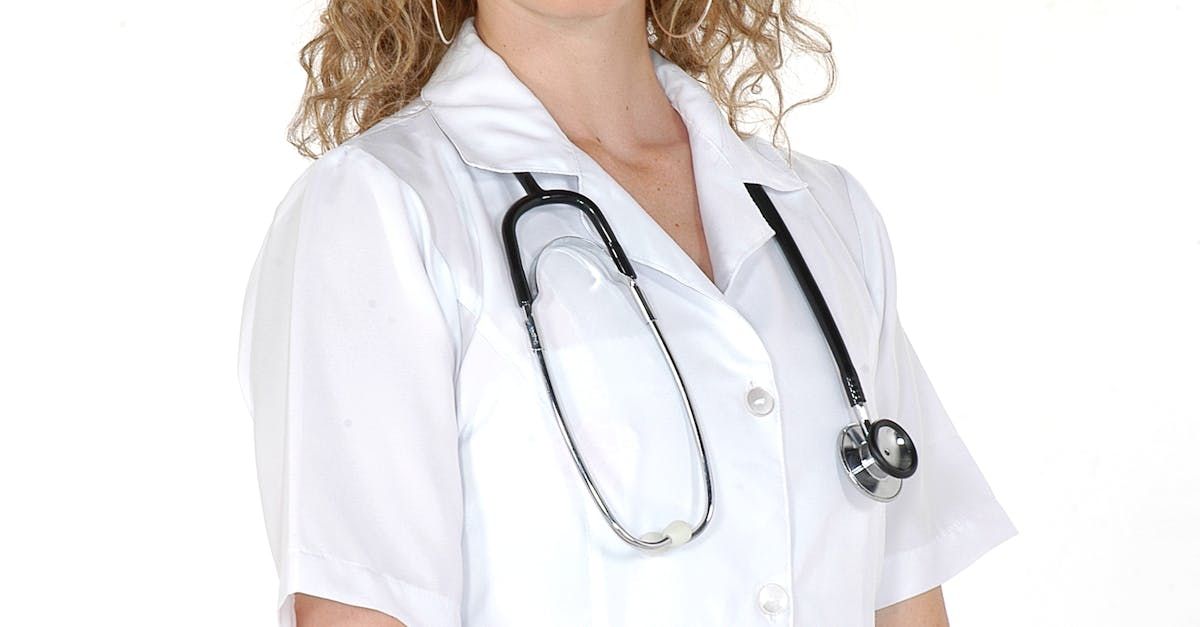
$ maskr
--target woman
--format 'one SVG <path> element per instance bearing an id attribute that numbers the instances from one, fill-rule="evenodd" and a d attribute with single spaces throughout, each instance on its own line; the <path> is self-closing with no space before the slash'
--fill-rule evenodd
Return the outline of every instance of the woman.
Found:
<path id="1" fill-rule="evenodd" d="M 891 253 L 883 223 L 861 186 L 841 168 L 736 131 L 730 118 L 766 96 L 786 43 L 826 60 L 824 37 L 796 16 L 794 6 L 754 0 L 603 0 L 563 3 L 546 0 L 334 0 L 323 14 L 323 29 L 302 54 L 312 79 L 292 137 L 316 159 L 279 206 L 248 287 L 241 350 L 243 388 L 255 418 L 259 477 L 272 549 L 280 573 L 280 624 L 356 626 L 533 625 L 945 625 L 939 585 L 1015 531 L 950 423 L 899 325 Z M 798 282 L 783 234 L 793 237 L 828 304 L 872 416 L 895 418 L 920 448 L 920 466 L 890 503 L 878 501 L 850 481 L 834 444 L 854 417 L 817 308 Z M 506 211 L 535 187 L 579 191 L 596 203 L 626 255 L 670 353 L 663 354 L 600 240 L 602 228 L 576 206 L 550 205 L 531 210 L 516 223 L 518 269 L 511 274 L 502 229 Z M 522 273 L 537 293 L 530 324 L 513 290 Z M 769 203 L 787 224 L 768 224 Z M 542 340 L 546 371 L 530 346 Z"/>

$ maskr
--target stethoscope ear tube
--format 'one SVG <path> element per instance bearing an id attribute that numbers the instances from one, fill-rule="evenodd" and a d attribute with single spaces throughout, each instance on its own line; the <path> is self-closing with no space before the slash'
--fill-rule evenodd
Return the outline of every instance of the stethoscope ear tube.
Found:
<path id="1" fill-rule="evenodd" d="M 642 291 L 638 286 L 634 270 L 599 208 L 586 196 L 570 190 L 543 190 L 528 172 L 514 173 L 527 193 L 511 206 L 502 220 L 502 237 L 513 286 L 520 306 L 524 312 L 530 343 L 542 374 L 555 420 L 577 471 L 598 509 L 611 529 L 628 545 L 647 551 L 657 551 L 687 544 L 709 527 L 715 511 L 712 472 L 703 437 L 681 374 Z M 660 531 L 652 531 L 636 536 L 617 520 L 607 500 L 594 481 L 562 412 L 546 360 L 533 310 L 533 297 L 521 256 L 516 232 L 519 219 L 531 210 L 549 204 L 563 204 L 580 209 L 590 220 L 603 242 L 615 266 L 627 278 L 630 293 L 669 370 L 687 416 L 687 420 L 697 451 L 703 479 L 705 502 L 700 520 L 694 524 L 680 520 L 672 521 Z"/>
<path id="2" fill-rule="evenodd" d="M 519 241 L 517 237 L 517 227 L 519 220 L 531 210 L 550 204 L 566 204 L 580 209 L 588 218 L 597 232 L 618 270 L 630 279 L 636 279 L 636 273 L 603 214 L 594 202 L 582 194 L 569 190 L 543 190 L 528 172 L 514 173 L 525 190 L 527 195 L 514 203 L 504 216 L 501 229 L 503 244 L 514 290 L 520 305 L 525 307 L 532 303 L 533 298 L 521 256 Z"/>

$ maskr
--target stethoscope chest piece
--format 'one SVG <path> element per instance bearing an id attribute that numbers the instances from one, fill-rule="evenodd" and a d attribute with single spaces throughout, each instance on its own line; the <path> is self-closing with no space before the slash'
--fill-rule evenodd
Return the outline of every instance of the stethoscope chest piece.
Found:
<path id="1" fill-rule="evenodd" d="M 875 421 L 861 420 L 844 427 L 839 437 L 839 457 L 852 483 L 870 498 L 883 502 L 891 501 L 899 495 L 904 480 L 915 473 L 917 466 L 917 451 L 909 435 L 900 425 L 893 421 L 884 419 Z"/>

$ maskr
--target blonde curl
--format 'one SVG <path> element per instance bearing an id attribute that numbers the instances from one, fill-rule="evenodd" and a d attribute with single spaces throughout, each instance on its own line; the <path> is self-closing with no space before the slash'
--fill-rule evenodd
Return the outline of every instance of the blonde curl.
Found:
<path id="1" fill-rule="evenodd" d="M 799 14 L 798 0 L 715 0 L 705 15 L 706 0 L 648 0 L 646 16 L 648 44 L 704 84 L 726 113 L 731 126 L 743 137 L 750 135 L 742 126 L 748 112 L 764 111 L 772 124 L 771 140 L 786 139 L 782 119 L 795 107 L 823 99 L 832 91 L 837 76 L 828 33 Z M 430 0 L 331 0 L 320 15 L 320 28 L 315 36 L 301 48 L 300 61 L 308 80 L 298 109 L 289 127 L 288 140 L 304 155 L 314 158 L 366 129 L 415 100 L 447 49 L 438 36 Z M 793 54 L 801 54 L 816 63 L 825 79 L 813 95 L 793 100 L 785 96 L 780 70 Z M 440 1 L 439 18 L 446 35 L 452 37 L 462 22 L 475 13 L 475 0 Z M 703 15 L 705 21 L 687 37 L 669 37 L 667 33 L 688 32 Z M 667 21 L 662 32 L 653 14 Z"/>

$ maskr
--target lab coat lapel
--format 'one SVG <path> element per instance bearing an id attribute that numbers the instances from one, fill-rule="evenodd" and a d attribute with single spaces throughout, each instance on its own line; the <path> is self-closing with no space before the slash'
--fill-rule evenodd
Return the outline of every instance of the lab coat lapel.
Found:
<path id="1" fill-rule="evenodd" d="M 724 293 L 744 260 L 773 237 L 774 232 L 762 217 L 746 189 L 742 178 L 725 157 L 723 152 L 715 149 L 702 128 L 693 120 L 688 120 L 696 190 L 706 240 L 714 275 L 711 281 L 696 263 L 637 201 L 586 154 L 581 155 L 582 174 L 578 191 L 591 197 L 600 206 L 630 259 L 686 285 L 699 293 L 719 301 L 724 301 Z M 792 185 L 780 185 L 786 189 L 794 189 Z"/>
<path id="2" fill-rule="evenodd" d="M 772 237 L 775 233 L 758 211 L 747 191 L 741 177 L 734 175 L 722 152 L 707 148 L 705 139 L 694 132 L 692 146 L 694 168 L 697 173 L 696 187 L 705 236 L 713 270 L 715 285 L 722 293 L 726 292 L 743 261 Z"/>
<path id="3" fill-rule="evenodd" d="M 806 185 L 773 149 L 756 148 L 738 136 L 729 125 L 724 113 L 703 85 L 656 51 L 649 49 L 656 75 L 688 129 L 701 216 L 714 270 L 714 282 L 632 197 L 586 154 L 569 140 L 536 96 L 514 75 L 502 58 L 480 41 L 472 19 L 468 17 L 422 92 L 422 99 L 467 165 L 499 173 L 531 172 L 543 187 L 553 186 L 553 180 L 591 197 L 604 213 L 629 258 L 716 300 L 724 300 L 723 294 L 743 260 L 773 235 L 745 190 L 744 182 L 756 182 L 778 191 L 802 190 Z M 514 176 L 510 185 L 515 196 L 497 200 L 497 217 L 521 194 Z M 582 233 L 593 229 L 581 213 L 576 218 Z"/>
<path id="4" fill-rule="evenodd" d="M 464 22 L 452 43 L 421 91 L 421 96 L 439 126 L 451 141 L 465 163 L 477 168 L 506 173 L 525 171 L 574 175 L 579 173 L 578 152 L 539 100 L 511 71 L 504 61 L 480 40 L 474 28 L 474 18 L 470 17 Z"/>
<path id="5" fill-rule="evenodd" d="M 675 241 L 636 201 L 626 190 L 616 183 L 599 166 L 589 167 L 585 164 L 585 170 L 580 179 L 581 193 L 590 196 L 601 208 L 626 254 L 636 265 L 649 268 L 710 298 L 721 300 L 723 295 L 691 258 Z M 581 213 L 580 222 L 586 222 Z"/>

